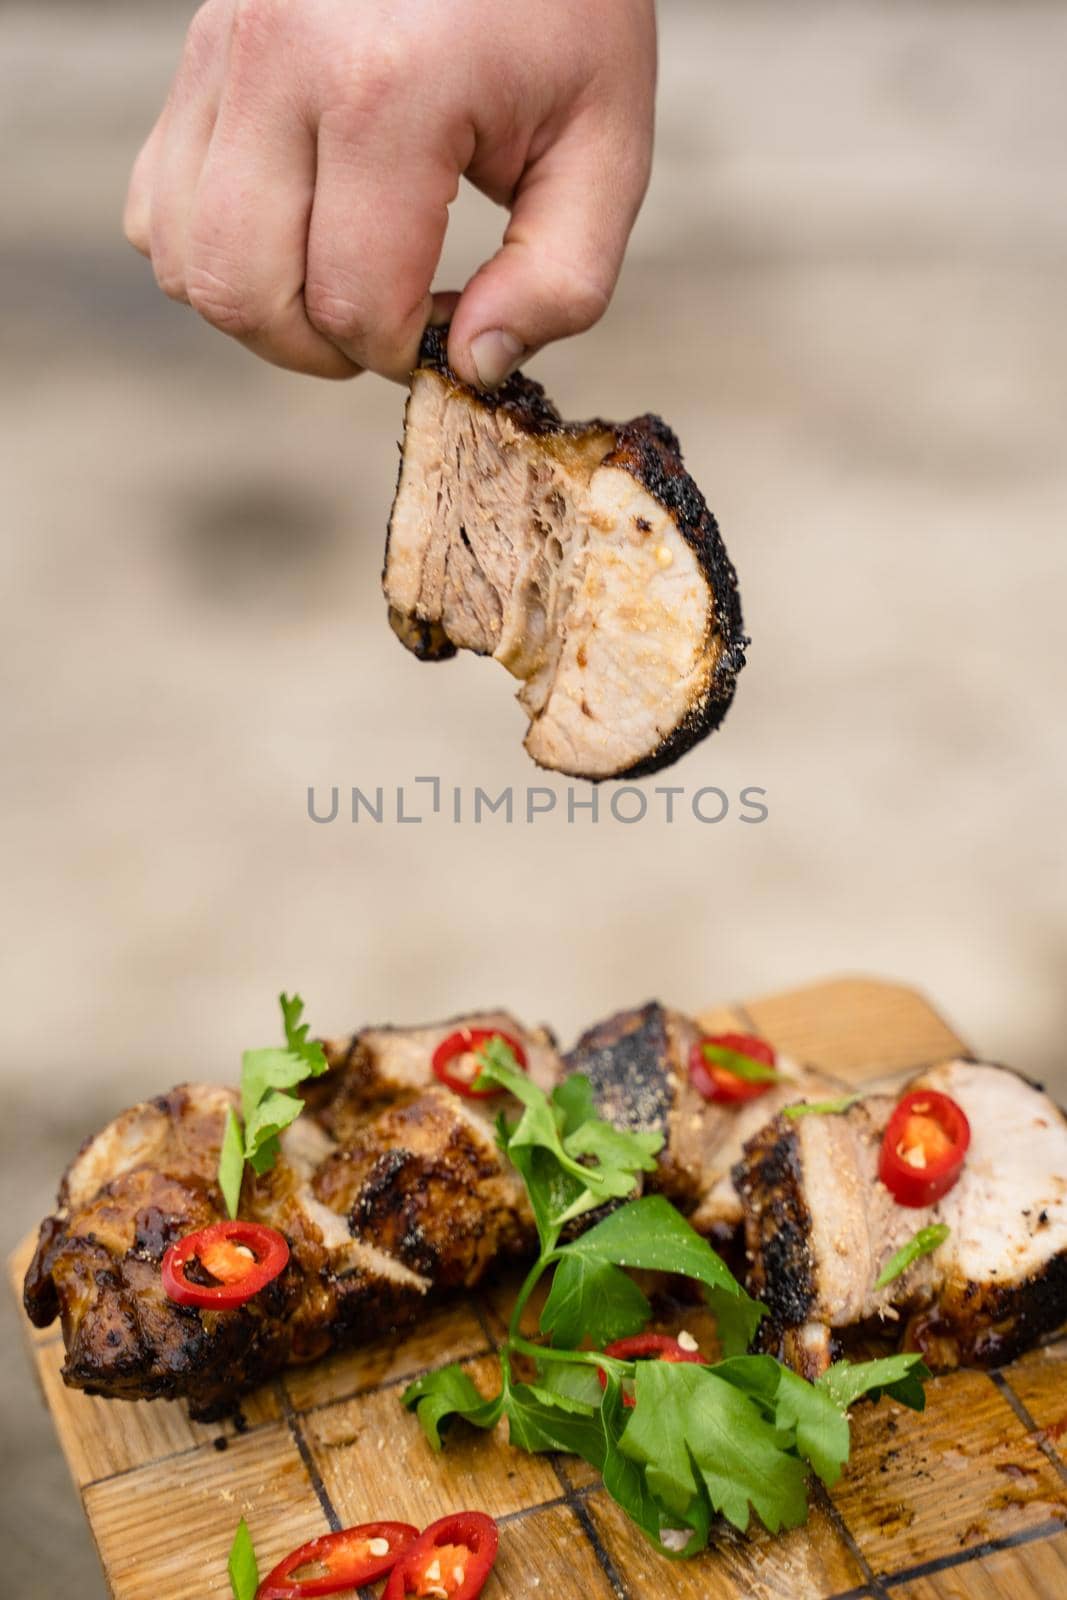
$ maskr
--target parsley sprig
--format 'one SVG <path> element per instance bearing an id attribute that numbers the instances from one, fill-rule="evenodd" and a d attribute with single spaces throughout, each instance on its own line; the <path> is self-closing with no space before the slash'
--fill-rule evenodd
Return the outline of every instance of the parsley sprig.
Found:
<path id="1" fill-rule="evenodd" d="M 299 1116 L 305 1103 L 291 1091 L 302 1082 L 325 1072 L 328 1065 L 320 1043 L 308 1039 L 309 1024 L 302 1022 L 304 1003 L 300 996 L 279 995 L 286 1046 L 245 1051 L 242 1058 L 240 1119 L 231 1107 L 227 1112 L 217 1176 L 230 1218 L 236 1217 L 246 1161 L 258 1176 L 270 1170 L 279 1156 L 279 1134 Z"/>
<path id="2" fill-rule="evenodd" d="M 849 1453 L 848 1407 L 862 1395 L 885 1393 L 922 1410 L 924 1365 L 911 1353 L 862 1364 L 839 1363 L 812 1385 L 769 1356 L 745 1353 L 766 1310 L 748 1295 L 709 1245 L 661 1195 L 634 1197 L 644 1172 L 653 1170 L 663 1137 L 618 1129 L 596 1117 L 592 1088 L 582 1076 L 571 1076 L 548 1096 L 517 1068 L 508 1046 L 495 1039 L 482 1051 L 483 1069 L 476 1086 L 508 1089 L 523 1106 L 517 1121 L 498 1118 L 498 1140 L 524 1180 L 537 1226 L 541 1250 L 520 1289 L 500 1353 L 501 1390 L 493 1399 L 482 1395 L 458 1363 L 423 1376 L 405 1390 L 402 1404 L 415 1412 L 432 1447 L 439 1450 L 456 1420 L 488 1431 L 506 1417 L 511 1445 L 531 1451 L 561 1451 L 581 1456 L 601 1472 L 606 1489 L 665 1556 L 692 1556 L 705 1547 L 716 1515 L 744 1531 L 754 1511 L 769 1531 L 800 1525 L 807 1517 L 810 1472 L 829 1485 L 837 1481 Z M 706 1365 L 621 1360 L 591 1348 L 643 1330 L 652 1315 L 649 1300 L 628 1272 L 636 1268 L 680 1274 L 698 1283 L 716 1318 L 725 1359 Z M 535 1288 L 548 1272 L 553 1276 L 539 1320 L 540 1340 L 524 1338 L 521 1318 Z M 574 1219 L 608 1205 L 606 1215 L 578 1237 L 567 1237 Z M 532 1360 L 535 1377 L 526 1382 L 515 1373 L 515 1357 Z M 622 1385 L 632 1383 L 636 1405 L 625 1409 Z"/>

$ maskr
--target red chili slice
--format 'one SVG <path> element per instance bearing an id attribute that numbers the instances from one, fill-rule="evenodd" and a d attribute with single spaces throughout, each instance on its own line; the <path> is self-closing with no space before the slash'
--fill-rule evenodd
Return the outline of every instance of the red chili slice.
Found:
<path id="1" fill-rule="evenodd" d="M 742 1077 L 723 1066 L 707 1061 L 702 1048 L 709 1045 L 746 1057 L 773 1070 L 778 1059 L 771 1044 L 755 1036 L 727 1033 L 704 1036 L 692 1046 L 689 1058 L 689 1074 L 692 1085 L 706 1100 L 723 1103 L 748 1101 L 766 1093 L 773 1085 L 774 1079 L 751 1079 Z"/>
<path id="2" fill-rule="evenodd" d="M 217 1309 L 224 1309 L 240 1305 L 258 1293 L 283 1271 L 289 1259 L 289 1247 L 283 1235 L 273 1228 L 247 1221 L 227 1220 L 207 1226 L 186 1236 L 168 1249 L 163 1258 L 161 1270 L 163 1287 L 168 1297 L 177 1304 Z M 187 1268 L 195 1259 L 215 1283 L 204 1285 L 189 1278 Z"/>
<path id="3" fill-rule="evenodd" d="M 704 1364 L 705 1359 L 698 1349 L 688 1350 L 677 1339 L 670 1336 L 651 1333 L 646 1333 L 614 1341 L 605 1347 L 603 1354 L 625 1360 L 631 1360 L 652 1357 L 670 1363 L 689 1363 Z M 622 1404 L 629 1409 L 636 1405 L 635 1397 L 624 1390 L 622 1394 Z M 603 1368 L 597 1368 L 601 1390 L 605 1390 L 607 1386 L 607 1375 Z"/>
<path id="4" fill-rule="evenodd" d="M 432 1070 L 437 1078 L 456 1093 L 468 1098 L 489 1098 L 506 1091 L 499 1087 L 476 1090 L 471 1086 L 481 1070 L 475 1053 L 491 1040 L 498 1039 L 511 1050 L 519 1067 L 527 1070 L 527 1057 L 520 1042 L 500 1030 L 465 1028 L 451 1034 L 438 1045 L 432 1057 Z M 451 1064 L 460 1062 L 471 1057 L 469 1069 L 465 1072 L 450 1070 Z"/>
<path id="5" fill-rule="evenodd" d="M 971 1138 L 969 1122 L 962 1108 L 950 1097 L 939 1091 L 911 1091 L 901 1099 L 892 1113 L 883 1138 L 879 1162 L 879 1177 L 899 1204 L 911 1207 L 928 1206 L 943 1197 L 955 1184 L 962 1169 Z"/>
<path id="6" fill-rule="evenodd" d="M 405 1600 L 406 1596 L 431 1597 L 435 1600 L 473 1600 L 480 1594 L 495 1561 L 499 1539 L 497 1527 L 493 1519 L 482 1512 L 465 1511 L 446 1516 L 429 1525 L 397 1560 L 381 1600 Z"/>
<path id="7" fill-rule="evenodd" d="M 341 1593 L 360 1585 L 372 1583 L 388 1574 L 399 1559 L 418 1537 L 418 1528 L 407 1523 L 384 1521 L 363 1524 L 311 1540 L 286 1556 L 263 1581 L 257 1591 L 256 1600 L 304 1600 Z M 325 1570 L 313 1575 L 299 1576 L 301 1568 L 319 1566 Z"/>

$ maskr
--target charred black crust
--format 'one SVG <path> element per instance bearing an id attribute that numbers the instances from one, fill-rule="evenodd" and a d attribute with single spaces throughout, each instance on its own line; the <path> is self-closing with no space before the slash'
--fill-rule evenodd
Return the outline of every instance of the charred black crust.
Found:
<path id="1" fill-rule="evenodd" d="M 992 1313 L 987 1333 L 974 1348 L 972 1359 L 991 1365 L 998 1365 L 1019 1355 L 1046 1335 L 1059 1329 L 1067 1320 L 1067 1256 L 1060 1254 L 1052 1259 L 1043 1271 L 1033 1275 L 1021 1285 L 1007 1286 L 991 1295 L 987 1289 L 984 1307 Z M 997 1325 L 1010 1315 L 1011 1329 L 1002 1329 Z"/>
<path id="2" fill-rule="evenodd" d="M 796 1130 L 780 1115 L 745 1145 L 743 1158 L 732 1169 L 732 1178 L 744 1206 L 746 1251 L 752 1265 L 749 1288 L 768 1307 L 771 1323 L 778 1329 L 805 1323 L 815 1299 L 814 1267 L 810 1244 L 812 1220 L 804 1195 L 804 1182 Z"/>
<path id="3" fill-rule="evenodd" d="M 590 1080 L 600 1114 L 617 1126 L 642 1131 L 668 1132 L 668 1120 L 674 1097 L 666 1010 L 656 1001 L 642 1007 L 617 1014 L 589 1029 L 563 1059 L 566 1073 L 581 1073 Z"/>
<path id="4" fill-rule="evenodd" d="M 624 466 L 670 514 L 695 554 L 708 581 L 714 600 L 713 634 L 718 636 L 720 649 L 715 669 L 705 694 L 651 756 L 616 775 L 621 779 L 647 776 L 673 763 L 720 725 L 733 700 L 738 675 L 745 664 L 748 639 L 745 633 L 736 571 L 728 555 L 716 521 L 696 484 L 685 470 L 679 443 L 672 430 L 658 417 L 650 413 L 616 429 L 617 448 L 606 464 Z"/>
<path id="5" fill-rule="evenodd" d="M 458 378 L 449 365 L 447 354 L 449 326 L 426 328 L 420 350 L 419 366 L 436 372 L 451 385 L 474 397 L 487 412 L 505 412 L 516 426 L 530 434 L 542 437 L 562 433 L 578 435 L 592 428 L 611 426 L 597 423 L 569 423 L 564 421 L 557 409 L 548 398 L 542 385 L 519 372 L 514 373 L 494 391 L 475 391 Z"/>
<path id="6" fill-rule="evenodd" d="M 447 359 L 448 326 L 426 328 L 420 351 L 419 368 L 431 370 L 490 413 L 504 412 L 516 427 L 534 437 L 565 436 L 577 439 L 599 433 L 613 437 L 614 445 L 603 460 L 627 471 L 668 511 L 695 554 L 713 595 L 713 614 L 709 619 L 709 645 L 717 638 L 719 646 L 716 665 L 704 693 L 653 753 L 619 772 L 588 778 L 592 782 L 640 778 L 669 766 L 719 726 L 733 701 L 738 676 L 745 664 L 747 647 L 736 571 L 728 555 L 715 518 L 685 467 L 677 435 L 656 415 L 649 413 L 621 425 L 595 418 L 584 422 L 566 422 L 546 395 L 542 385 L 516 371 L 494 392 L 480 392 L 464 384 L 452 370 Z M 446 660 L 456 652 L 438 625 L 392 617 L 389 622 L 404 645 L 422 660 Z"/>
<path id="7" fill-rule="evenodd" d="M 59 1314 L 59 1299 L 51 1273 L 55 1247 L 65 1234 L 65 1225 L 59 1217 L 53 1215 L 44 1219 L 41 1224 L 36 1247 L 24 1281 L 23 1304 L 30 1321 L 38 1328 L 48 1327 Z"/>
<path id="8" fill-rule="evenodd" d="M 389 607 L 388 619 L 391 629 L 404 646 L 421 661 L 442 661 L 451 659 L 459 653 L 440 624 L 404 614 L 395 607 Z"/>

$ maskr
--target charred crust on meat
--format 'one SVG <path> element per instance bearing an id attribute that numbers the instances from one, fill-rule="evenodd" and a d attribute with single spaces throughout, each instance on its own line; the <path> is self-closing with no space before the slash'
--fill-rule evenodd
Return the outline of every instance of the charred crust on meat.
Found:
<path id="1" fill-rule="evenodd" d="M 714 631 L 722 647 L 705 696 L 648 759 L 636 763 L 619 777 L 634 778 L 649 775 L 673 763 L 720 725 L 732 702 L 738 675 L 744 666 L 749 638 L 745 635 L 736 570 L 725 549 L 717 523 L 695 483 L 684 469 L 679 443 L 672 430 L 652 413 L 618 428 L 618 448 L 605 464 L 624 466 L 668 510 L 696 554 L 715 599 Z"/>
<path id="2" fill-rule="evenodd" d="M 735 569 L 726 553 L 715 518 L 685 468 L 676 434 L 652 413 L 619 425 L 598 418 L 585 422 L 565 421 L 539 384 L 518 371 L 488 394 L 466 386 L 448 365 L 448 327 L 426 329 L 405 415 L 405 443 L 415 421 L 416 377 L 420 371 L 437 375 L 449 400 L 463 400 L 475 415 L 506 420 L 516 434 L 541 444 L 552 457 L 577 453 L 588 475 L 602 468 L 621 469 L 664 510 L 675 535 L 690 549 L 706 607 L 702 626 L 688 609 L 693 596 L 680 603 L 672 590 L 656 603 L 669 610 L 676 640 L 688 639 L 686 665 L 668 688 L 661 678 L 648 701 L 651 725 L 622 736 L 623 719 L 592 711 L 588 733 L 572 729 L 565 706 L 571 689 L 556 691 L 557 657 L 549 675 L 538 643 L 517 650 L 513 631 L 500 658 L 525 685 L 520 697 L 531 720 L 526 745 L 537 764 L 592 780 L 640 778 L 667 767 L 720 725 L 732 701 L 747 648 Z M 501 616 L 487 637 L 484 616 L 477 627 L 448 621 L 447 584 L 455 563 L 434 557 L 429 595 L 424 587 L 426 551 L 434 547 L 431 533 L 422 533 L 420 579 L 413 580 L 414 534 L 396 532 L 406 464 L 403 449 L 383 572 L 391 627 L 408 649 L 424 660 L 447 659 L 459 647 L 492 655 L 500 644 Z M 627 672 L 655 683 L 657 656 L 645 654 L 640 667 L 632 643 L 616 644 Z M 639 637 L 629 596 L 625 623 L 620 609 L 615 638 L 626 642 Z M 665 621 L 640 623 L 641 640 L 670 637 Z M 552 610 L 548 638 L 561 640 L 566 633 L 565 610 Z M 455 540 L 469 562 L 477 560 L 467 529 L 460 526 Z M 641 540 L 654 528 L 648 514 L 629 517 Z M 584 600 L 580 626 L 596 626 L 595 601 Z M 455 580 L 469 605 L 478 610 L 464 586 L 472 580 L 462 574 Z M 437 526 L 431 511 L 418 524 L 427 529 Z M 665 642 L 663 660 L 681 660 Z M 589 523 L 599 527 L 598 513 L 588 509 Z M 482 605 L 490 608 L 488 579 Z M 509 595 L 510 617 L 517 602 Z"/>
<path id="3" fill-rule="evenodd" d="M 587 1031 L 564 1057 L 566 1072 L 584 1074 L 591 1082 L 599 1113 L 617 1126 L 642 1131 L 667 1131 L 667 1121 L 673 1100 L 670 1052 L 666 1010 L 657 1002 L 651 1002 L 640 1008 L 619 1013 Z"/>
<path id="4" fill-rule="evenodd" d="M 449 639 L 443 628 L 437 623 L 406 615 L 395 607 L 389 607 L 388 619 L 391 629 L 404 646 L 421 661 L 429 662 L 450 660 L 458 654 L 457 648 Z"/>
<path id="5" fill-rule="evenodd" d="M 35 1250 L 25 1277 L 23 1291 L 23 1304 L 30 1321 L 35 1327 L 44 1328 L 50 1325 L 59 1314 L 59 1300 L 52 1274 L 54 1251 L 65 1230 L 64 1222 L 53 1214 L 42 1221 Z"/>
<path id="6" fill-rule="evenodd" d="M 767 1305 L 771 1322 L 779 1329 L 805 1322 L 816 1297 L 809 1240 L 812 1222 L 804 1195 L 803 1175 L 796 1132 L 781 1115 L 746 1144 L 742 1160 L 734 1166 L 732 1177 L 744 1205 L 746 1251 L 752 1264 L 749 1290 Z"/>

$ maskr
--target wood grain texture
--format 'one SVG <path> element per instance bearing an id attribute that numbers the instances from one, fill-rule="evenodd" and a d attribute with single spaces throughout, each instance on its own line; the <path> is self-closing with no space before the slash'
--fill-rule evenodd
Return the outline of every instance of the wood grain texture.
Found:
<path id="1" fill-rule="evenodd" d="M 988 1373 L 971 1371 L 950 1374 L 929 1384 L 927 1408 L 921 1415 L 889 1401 L 855 1410 L 850 1468 L 833 1492 L 833 1501 L 872 1569 L 883 1576 L 913 1569 L 937 1558 L 1011 1537 L 1066 1514 L 1063 1481 Z"/>
<path id="2" fill-rule="evenodd" d="M 1010 1595 L 1029 1600 L 1035 1597 L 1050 1600 L 1067 1595 L 1067 1533 L 997 1551 L 965 1563 L 947 1566 L 909 1581 L 893 1591 L 894 1599 L 913 1600 L 1000 1600 Z"/>
<path id="3" fill-rule="evenodd" d="M 458 1359 L 487 1393 L 494 1387 L 493 1343 L 502 1336 L 517 1280 L 512 1272 L 480 1294 L 431 1309 L 414 1330 L 288 1373 L 244 1403 L 245 1430 L 193 1424 L 180 1403 L 107 1403 L 64 1388 L 60 1375 L 63 1353 L 57 1331 L 28 1332 L 32 1358 L 116 1600 L 196 1600 L 229 1593 L 225 1558 L 240 1515 L 249 1521 L 263 1565 L 331 1525 L 385 1515 L 421 1522 L 464 1505 L 478 1505 L 502 1519 L 500 1554 L 486 1600 L 704 1600 L 824 1600 L 848 1594 L 925 1600 L 1043 1600 L 1067 1589 L 1067 1464 L 1067 1341 L 1053 1342 L 996 1375 L 958 1372 L 933 1381 L 921 1417 L 891 1403 L 859 1407 L 854 1417 L 854 1459 L 832 1498 L 816 1493 L 808 1527 L 780 1537 L 724 1531 L 697 1562 L 673 1564 L 658 1556 L 602 1490 L 596 1473 L 575 1458 L 534 1457 L 509 1449 L 504 1433 L 459 1435 L 436 1457 L 397 1402 L 404 1382 L 416 1372 Z M 746 1005 L 710 1008 L 700 1019 L 710 1031 L 755 1027 L 788 1052 L 860 1083 L 888 1073 L 912 1071 L 967 1047 L 914 991 L 864 978 L 846 978 Z M 695 1308 L 677 1316 L 710 1355 L 715 1353 L 715 1331 L 706 1312 Z M 34 1243 L 28 1240 L 9 1263 L 17 1292 Z"/>

